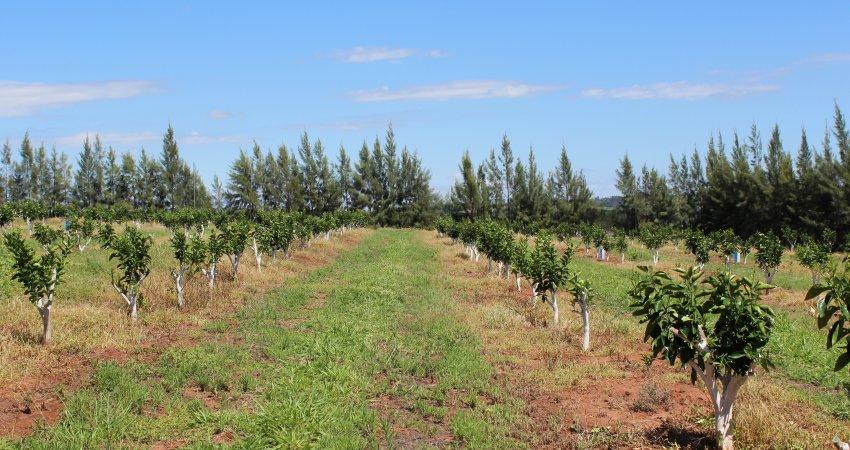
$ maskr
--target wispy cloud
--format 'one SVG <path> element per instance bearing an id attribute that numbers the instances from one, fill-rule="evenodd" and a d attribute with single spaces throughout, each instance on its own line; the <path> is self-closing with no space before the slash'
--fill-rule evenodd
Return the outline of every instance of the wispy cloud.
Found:
<path id="1" fill-rule="evenodd" d="M 365 63 L 381 61 L 394 61 L 404 59 L 412 56 L 416 54 L 418 50 L 406 48 L 370 47 L 363 47 L 359 46 L 349 49 L 341 50 L 337 50 L 331 53 L 331 58 L 341 62 L 352 63 Z"/>
<path id="2" fill-rule="evenodd" d="M 738 98 L 750 95 L 774 91 L 778 90 L 778 86 L 771 84 L 762 84 L 754 83 L 750 84 L 722 83 L 695 83 L 680 81 L 682 82 L 659 83 L 613 88 L 593 88 L 582 91 L 582 96 L 590 98 L 604 98 L 634 100 L 694 100 L 710 98 Z"/>
<path id="3" fill-rule="evenodd" d="M 231 135 L 209 135 L 196 132 L 192 132 L 184 136 L 177 136 L 178 144 L 193 145 L 202 145 L 214 143 L 229 143 L 238 142 L 241 140 L 241 136 Z"/>
<path id="4" fill-rule="evenodd" d="M 358 46 L 348 49 L 336 50 L 330 53 L 329 57 L 337 61 L 348 63 L 367 63 L 385 61 L 397 61 L 423 54 L 419 49 L 411 48 L 371 47 Z M 447 56 L 447 52 L 437 49 L 433 49 L 423 53 L 430 58 L 441 58 Z"/>
<path id="5" fill-rule="evenodd" d="M 64 147 L 72 147 L 81 146 L 87 137 L 92 140 L 98 135 L 104 145 L 127 146 L 137 145 L 143 143 L 158 141 L 162 139 L 162 134 L 150 132 L 107 133 L 100 133 L 92 131 L 82 132 L 72 135 L 56 138 L 55 142 L 57 146 Z"/>
<path id="6" fill-rule="evenodd" d="M 812 63 L 822 63 L 845 62 L 850 62 L 850 52 L 838 52 L 836 53 L 826 53 L 816 54 L 809 57 L 805 60 Z"/>
<path id="7" fill-rule="evenodd" d="M 215 108 L 208 112 L 208 117 L 213 120 L 222 120 L 230 118 L 233 114 L 230 112 Z"/>
<path id="8" fill-rule="evenodd" d="M 151 81 L 137 80 L 113 81 L 82 83 L 40 83 L 9 81 L 0 81 L 0 117 L 25 116 L 39 111 L 43 109 L 101 100 L 130 98 L 162 91 L 161 87 Z"/>
<path id="9" fill-rule="evenodd" d="M 561 86 L 551 85 L 531 84 L 513 81 L 481 80 L 470 80 L 466 81 L 456 81 L 443 84 L 419 86 L 403 89 L 391 89 L 387 87 L 375 90 L 364 90 L 352 92 L 349 97 L 357 102 L 414 101 L 441 101 L 457 99 L 519 98 L 559 90 Z"/>

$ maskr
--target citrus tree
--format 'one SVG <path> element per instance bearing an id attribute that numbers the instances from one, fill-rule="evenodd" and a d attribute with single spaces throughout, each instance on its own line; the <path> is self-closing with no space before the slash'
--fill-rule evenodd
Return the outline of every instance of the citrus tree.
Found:
<path id="1" fill-rule="evenodd" d="M 829 252 L 825 245 L 821 244 L 810 237 L 805 237 L 798 246 L 796 251 L 795 256 L 800 263 L 811 271 L 813 285 L 818 284 L 821 273 L 826 269 L 830 261 Z"/>
<path id="2" fill-rule="evenodd" d="M 845 257 L 842 267 L 834 267 L 826 276 L 822 283 L 815 284 L 808 292 L 806 296 L 807 300 L 819 298 L 817 305 L 817 324 L 820 329 L 828 328 L 826 347 L 830 349 L 835 346 L 843 346 L 842 351 L 836 360 L 833 371 L 843 370 L 850 362 L 850 257 Z M 850 448 L 850 444 L 843 442 L 837 436 L 833 442 L 837 448 L 844 449 Z"/>
<path id="3" fill-rule="evenodd" d="M 569 276 L 568 283 L 568 290 L 573 296 L 573 303 L 579 306 L 580 313 L 582 317 L 583 330 L 581 347 L 582 351 L 589 351 L 590 343 L 589 301 L 593 291 L 589 282 L 581 277 L 576 273 Z"/>
<path id="4" fill-rule="evenodd" d="M 110 225 L 105 225 L 101 232 L 102 246 L 110 252 L 110 260 L 117 261 L 117 268 L 120 273 L 117 277 L 114 269 L 111 274 L 112 285 L 127 305 L 130 318 L 135 321 L 138 315 L 138 309 L 143 301 L 143 295 L 140 289 L 142 283 L 150 273 L 150 264 L 151 260 L 150 251 L 152 244 L 152 239 L 150 235 L 142 233 L 139 229 L 133 226 L 127 226 L 122 234 L 116 234 Z"/>
<path id="5" fill-rule="evenodd" d="M 83 252 L 91 242 L 92 239 L 95 233 L 95 222 L 91 219 L 85 216 L 80 217 L 69 217 L 67 220 L 67 227 L 68 231 L 73 237 L 79 251 Z"/>
<path id="6" fill-rule="evenodd" d="M 651 342 L 652 357 L 664 359 L 672 366 L 678 361 L 690 369 L 692 383 L 701 380 L 710 397 L 714 412 L 714 429 L 718 448 L 734 449 L 732 433 L 733 407 L 740 389 L 755 372 L 758 364 L 769 367 L 770 363 L 765 352 L 774 322 L 772 309 L 759 304 L 760 296 L 771 286 L 745 278 L 740 278 L 728 273 L 722 273 L 705 278 L 703 272 L 693 267 L 686 269 L 676 269 L 678 280 L 662 271 L 651 272 L 647 267 L 641 267 L 644 274 L 631 290 L 633 314 L 646 324 L 644 339 Z"/>
<path id="7" fill-rule="evenodd" d="M 781 261 L 782 254 L 784 249 L 780 239 L 770 232 L 765 233 L 757 233 L 753 239 L 753 245 L 756 250 L 756 261 L 759 267 L 763 271 L 766 283 L 772 283 Z"/>
<path id="8" fill-rule="evenodd" d="M 704 268 L 705 264 L 709 262 L 710 257 L 710 253 L 713 247 L 712 240 L 701 231 L 697 230 L 692 230 L 685 236 L 685 246 L 689 252 L 693 254 L 695 258 L 696 266 L 700 269 Z"/>
<path id="9" fill-rule="evenodd" d="M 171 275 L 175 282 L 175 289 L 177 305 L 180 309 L 185 306 L 185 297 L 184 293 L 185 285 L 188 279 L 201 270 L 207 259 L 207 249 L 204 240 L 196 234 L 189 238 L 184 230 L 174 230 L 171 240 L 171 246 L 173 250 L 174 257 L 177 263 L 177 268 L 171 271 Z"/>
<path id="10" fill-rule="evenodd" d="M 560 311 L 557 296 L 559 289 L 566 287 L 569 274 L 568 267 L 572 254 L 571 248 L 559 256 L 548 234 L 542 234 L 537 236 L 531 258 L 531 265 L 530 276 L 532 283 L 532 292 L 534 304 L 538 296 L 551 307 L 553 316 L 552 326 L 559 325 Z"/>
<path id="11" fill-rule="evenodd" d="M 626 253 L 628 250 L 628 236 L 625 230 L 619 228 L 614 230 L 612 238 L 610 244 L 612 250 L 620 255 L 620 262 L 624 264 L 626 257 Z"/>
<path id="12" fill-rule="evenodd" d="M 237 278 L 238 270 L 241 257 L 247 246 L 251 228 L 249 224 L 243 220 L 235 220 L 237 221 L 223 223 L 219 226 L 221 231 L 221 238 L 223 242 L 224 253 L 227 254 L 231 264 L 231 273 L 234 280 Z"/>
<path id="13" fill-rule="evenodd" d="M 522 290 L 521 283 L 521 278 L 524 276 L 529 276 L 531 269 L 531 253 L 529 244 L 527 239 L 520 239 L 522 240 L 512 241 L 510 252 L 510 268 L 515 277 L 516 287 L 518 292 Z"/>
<path id="14" fill-rule="evenodd" d="M 638 232 L 638 240 L 651 252 L 653 265 L 656 265 L 659 259 L 660 248 L 668 241 L 670 234 L 669 230 L 667 228 L 660 225 L 650 223 L 648 224 L 641 225 Z"/>
<path id="15" fill-rule="evenodd" d="M 70 244 L 67 239 L 54 239 L 50 241 L 42 240 L 40 243 L 43 250 L 40 255 L 28 244 L 18 231 L 10 231 L 4 235 L 4 243 L 12 257 L 12 278 L 21 283 L 30 301 L 37 309 L 42 321 L 42 327 L 41 344 L 48 344 L 51 339 L 51 310 L 53 305 L 55 292 L 62 276 L 66 258 L 69 252 Z"/>
<path id="16" fill-rule="evenodd" d="M 782 239 L 791 251 L 794 251 L 800 239 L 800 234 L 798 230 L 788 225 L 784 225 L 780 228 L 780 232 Z"/>
<path id="17" fill-rule="evenodd" d="M 205 266 L 200 269 L 208 281 L 208 285 L 210 289 L 214 289 L 217 273 L 217 266 L 219 261 L 226 251 L 226 243 L 224 239 L 224 235 L 215 231 L 211 231 L 209 236 L 206 241 L 205 250 Z"/>
<path id="18" fill-rule="evenodd" d="M 741 250 L 742 245 L 741 241 L 732 229 L 726 228 L 726 229 L 715 231 L 710 236 L 717 251 L 724 256 L 726 272 L 731 270 L 732 256 Z"/>

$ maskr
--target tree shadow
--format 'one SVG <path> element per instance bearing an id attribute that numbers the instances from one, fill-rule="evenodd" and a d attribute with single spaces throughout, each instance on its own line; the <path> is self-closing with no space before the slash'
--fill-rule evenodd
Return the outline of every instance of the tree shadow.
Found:
<path id="1" fill-rule="evenodd" d="M 11 333 L 12 337 L 17 341 L 22 344 L 31 345 L 41 344 L 41 335 L 37 333 L 32 333 L 28 331 L 17 330 L 13 330 Z"/>
<path id="2" fill-rule="evenodd" d="M 712 435 L 690 423 L 678 421 L 665 421 L 660 426 L 646 432 L 645 437 L 650 443 L 666 447 L 675 444 L 678 448 L 697 449 L 711 449 L 716 448 L 714 439 Z"/>

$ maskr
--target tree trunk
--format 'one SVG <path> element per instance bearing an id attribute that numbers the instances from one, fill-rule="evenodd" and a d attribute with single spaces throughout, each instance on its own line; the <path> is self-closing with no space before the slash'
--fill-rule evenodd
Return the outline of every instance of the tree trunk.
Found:
<path id="1" fill-rule="evenodd" d="M 653 251 L 652 258 L 653 262 L 653 266 L 657 265 L 659 258 L 659 249 L 658 251 L 657 249 Z"/>
<path id="2" fill-rule="evenodd" d="M 773 279 L 775 272 L 773 272 L 769 269 L 764 269 L 764 272 L 765 280 L 767 284 L 771 284 L 773 283 Z"/>
<path id="3" fill-rule="evenodd" d="M 262 255 L 255 237 L 253 237 L 252 240 L 252 250 L 255 257 L 256 262 L 258 271 L 261 271 Z"/>
<path id="4" fill-rule="evenodd" d="M 521 278 L 519 274 L 520 273 L 515 273 L 516 283 L 517 292 L 521 292 Z"/>
<path id="5" fill-rule="evenodd" d="M 620 258 L 620 262 L 623 263 L 625 262 L 626 254 L 625 252 L 621 252 Z"/>
<path id="6" fill-rule="evenodd" d="M 42 320 L 43 329 L 42 330 L 41 341 L 40 339 L 41 344 L 45 345 L 49 343 L 51 339 L 52 330 L 50 314 L 51 310 L 51 306 L 44 307 L 38 307 L 38 311 Z"/>
<path id="7" fill-rule="evenodd" d="M 559 322 L 559 309 L 556 290 L 552 290 L 552 295 L 550 303 L 553 313 L 553 327 L 557 326 Z"/>
<path id="8" fill-rule="evenodd" d="M 843 442 L 838 436 L 834 437 L 832 442 L 835 448 L 839 450 L 850 450 L 850 444 Z"/>
<path id="9" fill-rule="evenodd" d="M 184 294 L 185 276 L 185 268 L 181 267 L 176 271 L 172 271 L 172 276 L 175 281 L 176 296 L 177 304 L 178 308 L 183 308 L 185 304 Z"/>
<path id="10" fill-rule="evenodd" d="M 232 273 L 232 277 L 235 281 L 236 280 L 238 271 L 240 256 L 241 255 L 231 255 L 230 257 Z"/>
<path id="11" fill-rule="evenodd" d="M 588 351 L 590 344 L 590 334 L 589 311 L 589 306 L 587 303 L 587 293 L 582 293 L 579 300 L 579 304 L 582 316 L 583 330 L 582 347 L 582 351 Z"/>
<path id="12" fill-rule="evenodd" d="M 132 321 L 134 322 L 137 320 L 138 312 L 137 296 L 134 292 L 127 295 L 127 299 L 129 308 L 129 315 Z"/>
<path id="13" fill-rule="evenodd" d="M 208 275 L 209 287 L 210 289 L 214 288 L 215 278 L 216 280 L 217 268 L 217 263 L 211 263 L 209 269 Z"/>

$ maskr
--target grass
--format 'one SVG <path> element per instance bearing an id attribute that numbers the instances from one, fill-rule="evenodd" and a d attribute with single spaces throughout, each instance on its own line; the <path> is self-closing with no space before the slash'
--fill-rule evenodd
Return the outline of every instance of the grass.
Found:
<path id="1" fill-rule="evenodd" d="M 1 441 L 0 447 L 41 448 L 135 447 L 166 443 L 177 446 L 204 447 L 218 443 L 247 448 L 357 448 L 381 446 L 425 446 L 514 447 L 522 445 L 509 434 L 523 406 L 493 384 L 494 370 L 483 357 L 478 337 L 454 318 L 450 305 L 451 296 L 442 283 L 434 249 L 422 242 L 415 231 L 378 230 L 329 266 L 312 271 L 265 296 L 250 299 L 236 316 L 236 327 L 226 327 L 220 319 L 203 325 L 203 345 L 170 348 L 156 361 L 105 362 L 97 366 L 90 384 L 64 397 L 65 411 L 56 425 L 40 427 L 35 434 L 21 441 Z"/>

